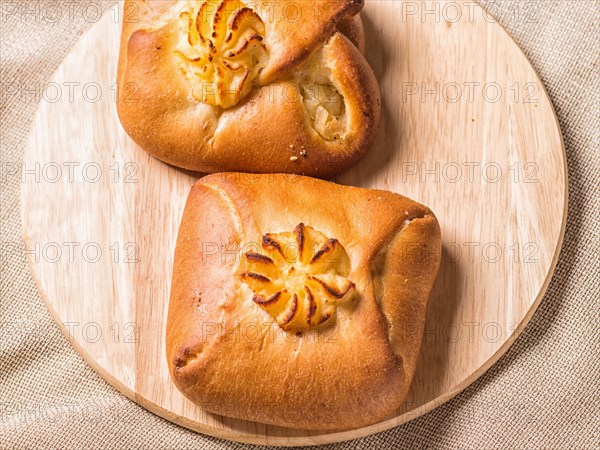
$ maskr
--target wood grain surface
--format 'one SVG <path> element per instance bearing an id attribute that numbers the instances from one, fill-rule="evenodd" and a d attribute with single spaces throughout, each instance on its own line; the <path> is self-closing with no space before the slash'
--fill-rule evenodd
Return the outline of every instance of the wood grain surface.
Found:
<path id="1" fill-rule="evenodd" d="M 324 433 L 274 427 L 210 415 L 184 398 L 170 381 L 165 360 L 164 335 L 175 240 L 187 193 L 197 177 L 164 164 L 139 149 L 124 133 L 117 118 L 114 95 L 121 18 L 111 9 L 79 42 L 44 89 L 23 165 L 22 207 L 25 245 L 35 279 L 50 312 L 77 350 L 98 373 L 122 393 L 162 417 L 200 432 L 236 441 L 293 446 L 334 442 L 365 436 L 397 426 L 442 404 L 475 380 L 503 354 L 525 326 L 541 300 L 555 266 L 564 233 L 567 199 L 566 165 L 561 135 L 552 107 L 540 80 L 521 51 L 498 23 L 471 2 L 413 2 L 368 0 L 364 15 L 367 38 L 367 56 L 380 82 L 383 102 L 382 126 L 375 147 L 361 163 L 335 180 L 342 183 L 395 191 L 430 206 L 441 222 L 444 243 L 442 267 L 430 301 L 421 357 L 408 399 L 392 418 L 375 425 L 350 431 Z"/>

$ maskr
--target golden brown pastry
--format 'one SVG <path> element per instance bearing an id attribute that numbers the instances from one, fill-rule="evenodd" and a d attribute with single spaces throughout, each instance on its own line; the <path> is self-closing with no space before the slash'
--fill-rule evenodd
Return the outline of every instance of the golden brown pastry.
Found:
<path id="1" fill-rule="evenodd" d="M 379 124 L 380 112 L 379 88 L 373 73 L 361 52 L 364 47 L 364 34 L 359 14 L 365 0 L 267 0 L 251 1 L 229 0 L 143 1 L 125 0 L 125 10 L 131 18 L 124 20 L 118 73 L 118 113 L 124 128 L 137 144 L 165 162 L 187 169 L 202 172 L 234 171 L 298 173 L 315 176 L 329 176 L 345 170 L 361 158 L 372 144 Z"/>
<path id="2" fill-rule="evenodd" d="M 167 359 L 172 379 L 184 395 L 210 413 L 299 429 L 346 429 L 374 423 L 393 413 L 405 398 L 414 372 L 422 339 L 427 301 L 439 266 L 441 250 L 440 228 L 434 214 L 426 207 L 395 193 L 343 186 L 307 177 L 286 175 L 213 174 L 198 181 L 189 194 L 176 247 L 166 338 Z"/>

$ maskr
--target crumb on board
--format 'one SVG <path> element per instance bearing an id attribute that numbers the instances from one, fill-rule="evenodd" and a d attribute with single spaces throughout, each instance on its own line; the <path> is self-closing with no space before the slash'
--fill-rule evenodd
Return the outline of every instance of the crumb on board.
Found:
<path id="1" fill-rule="evenodd" d="M 293 162 L 298 160 L 298 157 L 296 156 L 292 156 L 291 158 L 290 156 L 290 161 L 291 161 Z"/>

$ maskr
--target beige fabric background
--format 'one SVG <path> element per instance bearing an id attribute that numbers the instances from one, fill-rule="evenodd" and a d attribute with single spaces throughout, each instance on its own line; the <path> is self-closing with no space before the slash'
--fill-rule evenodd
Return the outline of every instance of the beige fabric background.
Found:
<path id="1" fill-rule="evenodd" d="M 559 1 L 495 2 L 492 9 L 530 58 L 552 97 L 565 138 L 570 180 L 570 204 L 565 243 L 558 267 L 547 294 L 529 326 L 508 353 L 478 381 L 452 401 L 429 414 L 393 430 L 356 441 L 326 447 L 334 449 L 433 448 L 471 449 L 484 448 L 600 448 L 600 378 L 599 207 L 600 90 L 599 81 L 600 4 L 592 0 Z M 50 318 L 35 287 L 23 254 L 19 249 L 21 232 L 19 194 L 21 186 L 19 179 L 0 173 L 1 239 L 0 368 L 0 448 L 135 448 L 139 447 L 233 449 L 250 447 L 196 434 L 165 421 L 129 401 L 96 375 L 78 356 Z M 84 2 L 60 2 L 64 9 L 58 22 L 43 16 L 42 9 L 52 1 L 0 1 L 0 50 L 2 86 L 0 152 L 2 165 L 19 161 L 37 103 L 6 95 L 10 82 L 29 89 L 47 81 L 75 41 L 94 22 L 93 14 L 84 21 L 82 11 Z M 113 2 L 94 2 L 106 8 Z M 23 6 L 34 12 L 23 14 Z M 16 7 L 20 13 L 8 14 Z"/>

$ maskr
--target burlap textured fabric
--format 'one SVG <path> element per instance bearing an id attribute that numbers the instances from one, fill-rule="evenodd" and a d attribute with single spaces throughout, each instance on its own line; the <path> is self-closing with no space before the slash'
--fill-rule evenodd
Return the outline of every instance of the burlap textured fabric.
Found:
<path id="1" fill-rule="evenodd" d="M 486 2 L 528 56 L 543 80 L 554 103 L 564 135 L 569 167 L 570 206 L 565 242 L 555 275 L 540 308 L 527 328 L 506 355 L 471 387 L 446 405 L 403 426 L 365 439 L 324 447 L 333 449 L 438 448 L 464 449 L 497 448 L 598 448 L 600 442 L 600 321 L 599 238 L 600 62 L 600 2 L 576 0 L 568 1 Z M 125 398 L 92 371 L 61 334 L 47 312 L 32 279 L 21 247 L 20 179 L 0 172 L 1 253 L 0 352 L 0 447 L 15 448 L 170 448 L 237 449 L 249 447 L 200 435 L 167 422 Z M 0 1 L 1 110 L 0 155 L 2 166 L 20 161 L 37 102 L 11 93 L 15 84 L 21 89 L 33 89 L 45 83 L 81 34 L 97 20 L 96 8 L 109 9 L 114 2 L 94 2 L 90 10 L 83 1 Z"/>

